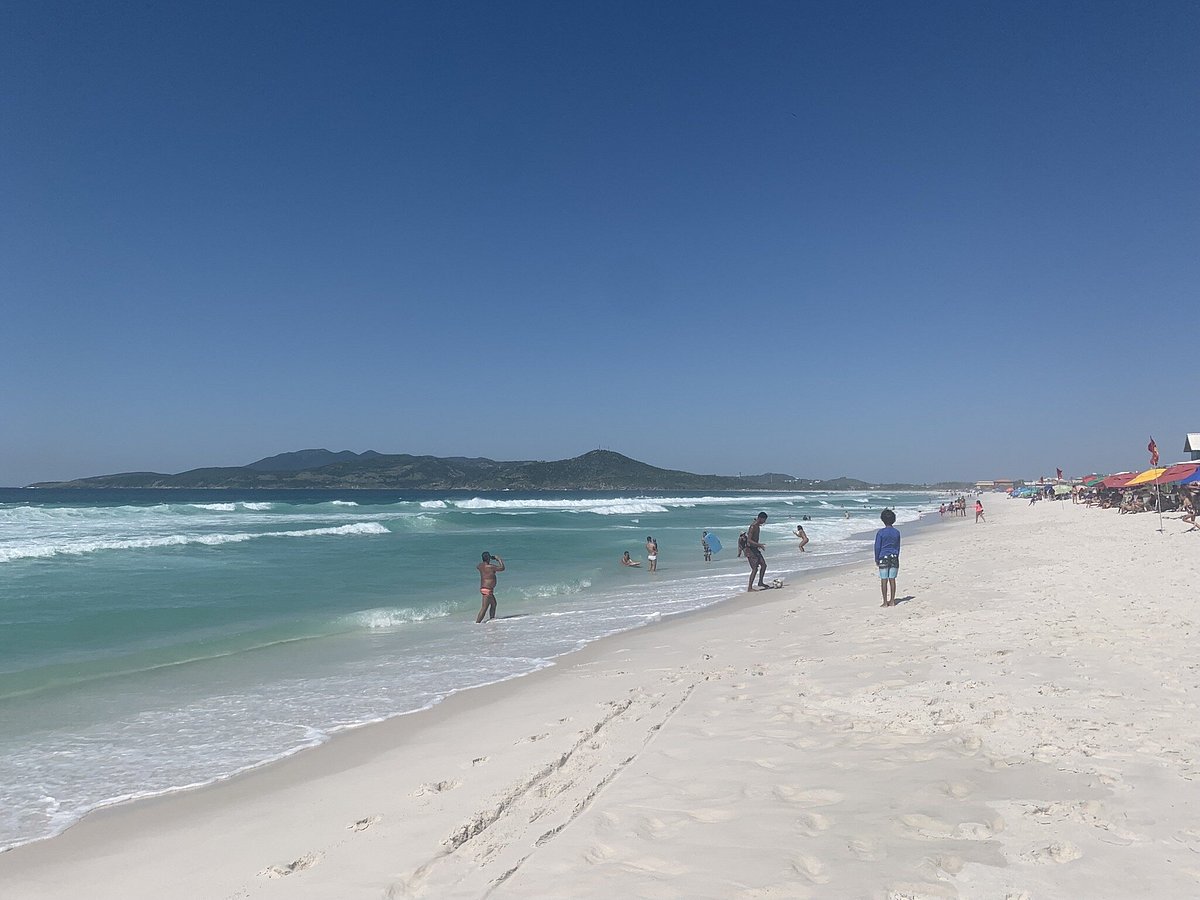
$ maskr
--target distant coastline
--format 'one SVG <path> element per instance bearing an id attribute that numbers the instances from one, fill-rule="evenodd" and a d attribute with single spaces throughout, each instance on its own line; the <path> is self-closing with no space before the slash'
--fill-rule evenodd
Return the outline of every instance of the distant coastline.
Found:
<path id="1" fill-rule="evenodd" d="M 543 491 L 564 490 L 599 491 L 742 491 L 962 489 L 968 485 L 951 481 L 932 485 L 897 483 L 880 484 L 847 477 L 821 480 L 776 473 L 743 476 L 707 475 L 659 468 L 609 450 L 595 450 L 570 459 L 551 461 L 499 461 L 483 458 L 421 456 L 313 449 L 279 454 L 243 466 L 199 468 L 176 474 L 148 472 L 118 473 L 64 481 L 34 483 L 31 488 L 76 489 L 120 489 L 125 488 L 275 490 L 301 489 L 346 490 L 406 489 L 411 490 Z"/>

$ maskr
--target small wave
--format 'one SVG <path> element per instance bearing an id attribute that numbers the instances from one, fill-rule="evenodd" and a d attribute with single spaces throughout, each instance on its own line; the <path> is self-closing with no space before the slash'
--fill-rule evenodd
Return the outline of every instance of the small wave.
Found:
<path id="1" fill-rule="evenodd" d="M 482 498 L 453 502 L 457 509 L 508 512 L 534 512 L 538 511 L 583 512 L 601 515 L 638 515 L 648 513 L 668 513 L 668 501 L 662 501 L 634 498 L 593 499 L 581 500 L 494 500 Z M 684 507 L 694 506 L 696 502 L 688 500 L 678 500 L 669 504 Z"/>
<path id="2" fill-rule="evenodd" d="M 193 508 L 208 511 L 235 512 L 239 506 L 244 510 L 259 511 L 265 511 L 273 508 L 273 504 L 268 502 L 244 502 L 198 503 L 188 504 Z"/>
<path id="3" fill-rule="evenodd" d="M 336 500 L 330 501 L 330 505 L 342 506 L 346 506 L 355 507 L 360 505 L 354 501 Z"/>
<path id="4" fill-rule="evenodd" d="M 391 533 L 386 527 L 376 522 L 361 522 L 341 526 L 289 531 L 167 535 L 119 540 L 83 541 L 71 544 L 50 544 L 0 547 L 0 563 L 19 559 L 44 558 L 60 555 L 80 555 L 105 550 L 147 549 L 198 544 L 212 546 L 249 541 L 259 538 L 364 535 L 374 535 Z"/>
<path id="5" fill-rule="evenodd" d="M 368 629 L 373 631 L 392 630 L 399 627 L 436 618 L 441 618 L 451 615 L 452 609 L 449 602 L 423 608 L 402 607 L 398 608 L 379 608 L 361 611 L 347 616 L 343 620 L 355 627 Z"/>
<path id="6" fill-rule="evenodd" d="M 420 503 L 420 507 L 424 509 L 446 509 L 447 505 L 445 501 L 439 500 L 432 500 L 430 501 L 424 501 Z"/>
<path id="7" fill-rule="evenodd" d="M 516 593 L 525 600 L 542 599 L 578 594 L 592 586 L 592 582 L 587 579 L 578 579 L 570 582 L 554 583 L 517 589 Z"/>

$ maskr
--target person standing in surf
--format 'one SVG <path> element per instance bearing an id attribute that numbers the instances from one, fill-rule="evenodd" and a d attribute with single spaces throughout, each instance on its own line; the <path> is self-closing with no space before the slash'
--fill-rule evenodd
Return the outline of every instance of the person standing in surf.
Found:
<path id="1" fill-rule="evenodd" d="M 765 545 L 759 541 L 761 527 L 766 521 L 768 517 L 767 513 L 761 511 L 747 528 L 744 553 L 750 567 L 750 575 L 747 592 L 754 591 L 755 577 L 757 573 L 759 588 L 765 589 L 767 586 L 763 579 L 766 569 L 766 561 L 762 551 Z"/>
<path id="2" fill-rule="evenodd" d="M 495 590 L 497 583 L 497 573 L 505 571 L 505 566 L 502 559 L 487 552 L 482 552 L 482 563 L 477 564 L 477 569 L 480 574 L 480 592 L 483 599 L 481 609 L 476 620 L 476 624 L 481 623 L 487 614 L 490 621 L 495 618 L 497 605 Z"/>
<path id="3" fill-rule="evenodd" d="M 657 568 L 658 550 L 658 546 L 656 540 L 651 536 L 647 536 L 646 545 L 648 564 L 648 571 L 655 572 Z"/>
<path id="4" fill-rule="evenodd" d="M 711 562 L 712 556 L 712 552 L 711 547 L 708 541 L 708 531 L 706 530 L 702 532 L 701 543 L 703 557 L 705 562 Z"/>
<path id="5" fill-rule="evenodd" d="M 793 533 L 796 537 L 800 539 L 799 545 L 799 549 L 801 552 L 805 552 L 805 546 L 810 540 L 805 531 L 802 525 L 797 525 Z"/>

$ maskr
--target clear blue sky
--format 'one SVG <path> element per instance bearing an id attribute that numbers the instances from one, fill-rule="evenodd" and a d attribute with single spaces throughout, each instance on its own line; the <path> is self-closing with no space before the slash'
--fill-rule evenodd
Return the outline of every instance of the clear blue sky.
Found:
<path id="1" fill-rule="evenodd" d="M 721 473 L 780 471 L 802 476 L 914 481 L 1112 470 L 1142 465 L 1150 434 L 1177 460 L 1186 430 L 1198 430 L 1195 312 L 1200 260 L 1200 5 L 1192 2 L 546 3 L 0 2 L 0 373 L 0 485 L 123 471 L 237 464 L 302 447 L 554 460 L 604 446 L 660 466 Z"/>

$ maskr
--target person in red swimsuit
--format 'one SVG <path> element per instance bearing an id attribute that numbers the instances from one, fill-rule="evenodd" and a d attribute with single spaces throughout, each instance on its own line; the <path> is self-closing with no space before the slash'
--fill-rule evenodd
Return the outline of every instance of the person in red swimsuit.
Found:
<path id="1" fill-rule="evenodd" d="M 487 614 L 490 620 L 495 618 L 497 603 L 495 595 L 495 590 L 497 583 L 497 573 L 506 570 L 502 559 L 487 552 L 482 553 L 482 562 L 476 565 L 481 577 L 480 590 L 483 599 L 481 609 L 476 620 L 476 624 L 481 623 Z"/>

